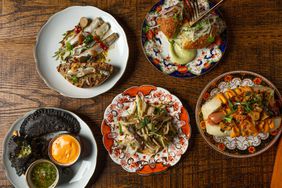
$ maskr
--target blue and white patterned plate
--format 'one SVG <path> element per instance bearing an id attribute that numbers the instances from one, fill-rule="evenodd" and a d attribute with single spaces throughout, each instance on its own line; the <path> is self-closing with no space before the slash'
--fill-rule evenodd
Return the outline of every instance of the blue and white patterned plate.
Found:
<path id="1" fill-rule="evenodd" d="M 197 54 L 195 59 L 185 65 L 179 65 L 175 64 L 170 60 L 169 51 L 169 42 L 162 32 L 159 31 L 157 24 L 157 18 L 161 15 L 162 11 L 164 11 L 169 7 L 178 3 L 180 0 L 161 0 L 155 4 L 147 14 L 144 20 L 142 27 L 142 44 L 143 50 L 148 60 L 159 70 L 164 73 L 174 77 L 185 78 L 192 78 L 203 74 L 209 71 L 216 66 L 217 63 L 221 60 L 224 53 L 226 49 L 227 39 L 227 30 L 224 31 L 220 36 L 216 38 L 214 43 L 212 43 L 209 47 L 201 49 L 197 49 Z M 201 0 L 200 5 L 203 9 L 207 10 L 210 6 L 207 1 Z M 222 18 L 220 12 L 216 11 L 215 14 L 218 14 Z"/>

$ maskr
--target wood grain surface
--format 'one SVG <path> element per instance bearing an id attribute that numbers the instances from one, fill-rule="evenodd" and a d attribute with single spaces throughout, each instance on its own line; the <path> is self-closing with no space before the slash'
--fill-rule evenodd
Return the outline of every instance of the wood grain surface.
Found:
<path id="1" fill-rule="evenodd" d="M 158 187 L 162 188 L 171 187 L 197 188 L 202 187 L 226 187 L 230 188 L 255 187 L 269 187 L 272 173 L 277 145 L 275 145 L 266 152 L 256 157 L 245 159 L 236 159 L 227 157 L 211 149 L 200 135 L 196 127 L 194 116 L 194 111 L 197 99 L 201 91 L 209 81 L 224 72 L 235 70 L 249 70 L 263 75 L 275 84 L 280 91 L 282 91 L 282 0 L 227 0 L 221 9 L 228 25 L 228 48 L 222 62 L 208 74 L 194 79 L 179 79 L 166 76 L 154 68 L 146 59 L 142 51 L 140 38 L 141 32 L 141 24 L 146 13 L 157 1 L 145 0 L 25 0 L 0 0 L 1 4 L 0 31 L 0 134 L 1 145 L 0 150 L 2 156 L 3 149 L 2 145 L 4 137 L 12 123 L 18 118 L 27 112 L 35 108 L 49 106 L 64 108 L 78 114 L 89 124 L 95 136 L 99 148 L 98 165 L 95 173 L 89 183 L 89 187 L 103 187 L 107 188 L 116 187 L 122 188 L 133 187 Z M 40 78 L 36 71 L 33 55 L 33 50 L 37 33 L 41 27 L 51 15 L 65 8 L 74 5 L 92 5 L 111 13 L 123 27 L 127 35 L 130 49 L 130 56 L 127 69 L 125 74 L 115 87 L 108 92 L 92 99 L 73 99 L 64 97 L 49 89 Z M 128 173 L 110 159 L 102 144 L 100 126 L 105 108 L 117 94 L 129 87 L 143 84 L 150 84 L 166 88 L 179 97 L 188 109 L 190 115 L 193 134 L 190 147 L 178 164 L 162 174 L 145 177 Z M 0 171 L 0 187 L 12 187 L 5 175 L 4 169 L 1 164 Z"/>

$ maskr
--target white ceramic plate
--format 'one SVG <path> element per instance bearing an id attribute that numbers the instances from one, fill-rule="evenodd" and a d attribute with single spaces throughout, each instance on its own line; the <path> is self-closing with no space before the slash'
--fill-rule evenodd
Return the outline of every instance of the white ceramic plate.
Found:
<path id="1" fill-rule="evenodd" d="M 94 173 L 96 167 L 97 161 L 97 147 L 96 142 L 91 130 L 86 123 L 75 114 L 66 110 L 61 109 L 57 108 L 52 108 L 54 109 L 61 110 L 69 113 L 77 119 L 80 124 L 81 128 L 79 135 L 83 142 L 84 148 L 87 148 L 87 152 L 83 152 L 81 157 L 78 162 L 71 166 L 72 175 L 68 175 L 67 172 L 60 176 L 60 181 L 57 187 L 60 188 L 70 188 L 85 187 L 90 179 Z M 27 113 L 22 117 L 17 120 L 11 127 L 6 136 L 3 143 L 3 156 L 2 156 L 4 168 L 5 168 L 7 178 L 11 182 L 14 187 L 29 188 L 25 180 L 25 175 L 19 176 L 16 173 L 15 169 L 11 167 L 11 163 L 8 156 L 8 142 L 14 131 L 19 129 L 24 119 L 29 115 L 36 111 L 36 109 Z"/>
<path id="2" fill-rule="evenodd" d="M 125 71 L 129 54 L 129 50 L 126 35 L 124 31 L 115 18 L 109 14 L 95 7 L 89 6 L 74 6 L 65 9 L 51 16 L 45 25 L 41 29 L 38 34 L 34 51 L 34 56 L 38 73 L 48 86 L 63 95 L 74 98 L 90 98 L 101 94 L 112 88 L 122 76 Z M 106 22 L 110 23 L 111 27 L 110 33 L 116 32 L 119 34 L 119 38 L 112 47 L 110 47 L 108 55 L 109 63 L 114 66 L 114 73 L 100 86 L 92 88 L 79 88 L 71 84 L 58 73 L 56 69 L 60 62 L 56 60 L 53 56 L 55 52 L 60 46 L 59 42 L 63 39 L 62 34 L 76 26 L 82 16 L 91 18 L 100 17 Z"/>

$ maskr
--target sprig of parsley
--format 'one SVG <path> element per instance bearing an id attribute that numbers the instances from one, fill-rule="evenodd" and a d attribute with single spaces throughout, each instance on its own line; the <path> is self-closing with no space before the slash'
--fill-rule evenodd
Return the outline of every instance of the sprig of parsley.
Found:
<path id="1" fill-rule="evenodd" d="M 228 115 L 224 117 L 224 121 L 229 122 L 227 123 L 231 123 L 231 122 L 233 118 L 232 116 Z"/>
<path id="2" fill-rule="evenodd" d="M 215 37 L 211 36 L 209 36 L 207 40 L 209 43 L 213 43 L 215 41 Z"/>
<path id="3" fill-rule="evenodd" d="M 71 78 L 74 83 L 77 83 L 78 81 L 78 77 L 74 76 L 71 77 Z"/>
<path id="4" fill-rule="evenodd" d="M 67 41 L 65 45 L 67 50 L 70 51 L 73 49 L 73 46 L 68 42 Z"/>
<path id="5" fill-rule="evenodd" d="M 92 35 L 91 34 L 87 36 L 86 36 L 83 42 L 86 44 L 88 44 L 92 42 L 94 40 Z"/>

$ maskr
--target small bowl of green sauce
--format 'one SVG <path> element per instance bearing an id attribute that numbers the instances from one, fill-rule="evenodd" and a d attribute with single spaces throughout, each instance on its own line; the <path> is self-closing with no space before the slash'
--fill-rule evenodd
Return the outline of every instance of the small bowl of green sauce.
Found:
<path id="1" fill-rule="evenodd" d="M 34 161 L 28 168 L 26 174 L 26 179 L 27 183 L 30 188 L 54 188 L 57 184 L 59 180 L 59 173 L 58 169 L 55 164 L 48 160 L 42 159 L 41 159 Z"/>

